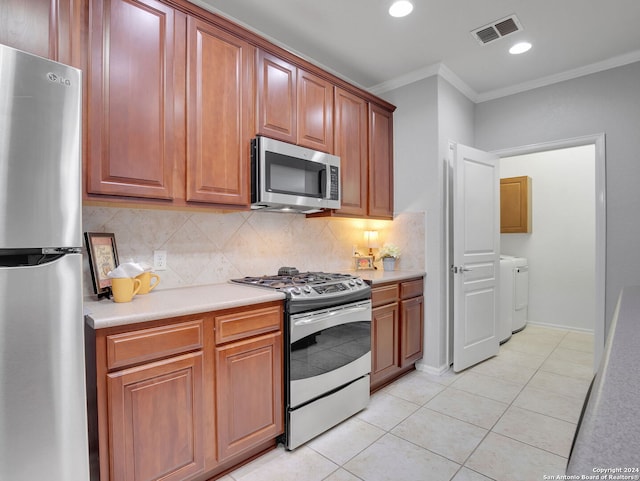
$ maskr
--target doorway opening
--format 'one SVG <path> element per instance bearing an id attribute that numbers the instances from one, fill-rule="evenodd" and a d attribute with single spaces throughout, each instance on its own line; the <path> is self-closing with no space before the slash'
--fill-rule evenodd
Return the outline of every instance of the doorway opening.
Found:
<path id="1" fill-rule="evenodd" d="M 558 202 L 557 209 L 563 212 L 567 223 L 577 221 L 577 227 L 591 232 L 592 237 L 587 240 L 576 241 L 577 254 L 583 253 L 583 272 L 560 272 L 557 258 L 554 265 L 543 266 L 549 259 L 544 258 L 543 249 L 550 249 L 549 239 L 553 236 L 553 225 L 536 225 L 535 211 L 533 230 L 542 229 L 538 244 L 525 234 L 505 239 L 503 253 L 511 249 L 521 249 L 530 256 L 538 257 L 540 267 L 547 270 L 545 275 L 568 278 L 575 277 L 580 286 L 567 286 L 566 282 L 551 278 L 543 279 L 539 286 L 531 285 L 529 307 L 534 309 L 533 321 L 553 325 L 562 323 L 555 322 L 543 308 L 537 313 L 547 321 L 536 319 L 536 298 L 545 295 L 545 289 L 552 288 L 553 282 L 557 280 L 559 286 L 565 286 L 567 296 L 546 294 L 552 305 L 547 307 L 552 310 L 554 302 L 560 315 L 566 314 L 580 297 L 584 298 L 584 289 L 590 289 L 589 306 L 573 306 L 582 310 L 585 315 L 593 313 L 589 320 L 567 320 L 569 324 L 558 327 L 587 331 L 591 328 L 594 334 L 594 373 L 599 365 L 604 346 L 605 306 L 606 226 L 605 191 L 605 134 L 589 136 L 498 151 L 494 152 L 501 158 L 501 177 L 509 177 L 516 172 L 527 176 L 527 162 L 531 168 L 530 172 L 543 167 L 532 165 L 537 162 L 550 164 L 554 160 L 563 163 L 562 151 L 575 148 L 585 161 L 582 166 L 574 165 L 574 178 L 568 178 L 567 165 L 557 165 L 557 175 L 565 177 L 565 191 L 560 193 L 553 199 L 543 199 L 549 203 Z M 591 200 L 593 209 L 574 207 L 575 212 L 570 212 L 572 189 L 585 191 L 580 182 L 589 183 L 592 190 Z M 563 184 L 552 178 L 553 174 L 546 173 L 547 184 L 553 188 Z M 534 199 L 545 192 L 536 192 L 536 179 L 532 177 Z M 565 264 L 579 269 L 577 262 L 573 259 Z M 550 252 L 548 257 L 559 255 L 559 249 L 555 252 Z M 580 180 L 579 169 L 583 169 L 584 179 Z M 541 207 L 548 210 L 553 207 L 542 203 Z M 566 225 L 562 225 L 563 232 L 567 232 Z M 563 239 L 557 238 L 558 247 Z M 563 197 L 567 205 L 562 205 Z M 549 213 L 549 220 L 554 217 Z M 574 214 L 581 218 L 575 219 Z M 562 302 L 566 303 L 558 308 Z"/>

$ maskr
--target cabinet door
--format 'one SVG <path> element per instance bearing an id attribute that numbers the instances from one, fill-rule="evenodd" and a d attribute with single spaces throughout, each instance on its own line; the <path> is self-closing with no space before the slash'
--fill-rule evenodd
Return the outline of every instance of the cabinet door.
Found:
<path id="1" fill-rule="evenodd" d="M 360 98 L 340 88 L 335 89 L 335 134 L 334 153 L 341 158 L 341 172 L 342 196 L 340 214 L 359 216 L 367 216 L 367 210 L 368 174 L 367 169 L 368 156 L 367 141 L 368 137 L 367 126 L 367 102 Z"/>
<path id="2" fill-rule="evenodd" d="M 531 192 L 531 178 L 527 176 L 519 176 L 521 177 L 500 178 L 500 208 L 501 214 L 500 219 L 501 229 L 501 233 L 531 233 L 532 215 Z"/>
<path id="3" fill-rule="evenodd" d="M 3 0 L 0 9 L 0 43 L 37 55 L 71 65 L 79 66 L 79 56 L 71 53 L 72 37 L 79 34 L 80 18 L 80 3 L 69 0 Z"/>
<path id="4" fill-rule="evenodd" d="M 257 99 L 258 109 L 257 130 L 259 134 L 295 144 L 297 140 L 297 67 L 281 59 L 259 49 L 258 54 Z"/>
<path id="5" fill-rule="evenodd" d="M 218 437 L 219 455 L 221 460 L 241 452 L 263 441 L 275 438 L 283 432 L 283 385 L 282 334 L 278 332 L 236 342 L 216 348 L 216 373 L 217 389 Z"/>
<path id="6" fill-rule="evenodd" d="M 109 430 L 111 441 L 111 481 L 139 481 L 155 479 L 166 481 L 183 480 L 202 472 L 204 468 L 203 428 L 205 424 L 203 416 L 203 352 L 198 352 L 132 368 L 107 375 L 109 414 Z"/>
<path id="7" fill-rule="evenodd" d="M 393 124 L 392 113 L 374 104 L 370 104 L 369 123 L 369 197 L 368 201 L 369 211 L 369 216 L 388 219 L 393 219 L 393 203 L 394 199 L 393 180 Z"/>
<path id="8" fill-rule="evenodd" d="M 372 363 L 371 382 L 372 388 L 374 388 L 388 378 L 394 375 L 399 368 L 399 330 L 398 303 L 396 302 L 391 304 L 372 309 Z"/>
<path id="9" fill-rule="evenodd" d="M 424 300 L 423 296 L 413 298 L 401 301 L 401 311 L 400 315 L 401 323 L 401 366 L 404 367 L 423 357 L 423 322 Z"/>
<path id="10" fill-rule="evenodd" d="M 334 148 L 333 115 L 334 98 L 333 85 L 329 82 L 304 70 L 298 69 L 297 90 L 297 143 L 302 146 L 321 151 L 332 153 Z"/>
<path id="11" fill-rule="evenodd" d="M 174 10 L 165 4 L 152 0 L 93 0 L 89 5 L 90 18 L 88 82 L 89 121 L 87 134 L 88 150 L 87 189 L 89 193 L 164 199 L 171 199 L 174 158 Z"/>
<path id="12" fill-rule="evenodd" d="M 187 67 L 189 82 L 187 93 L 187 201 L 195 201 L 246 206 L 250 205 L 250 138 L 254 129 L 254 91 L 253 74 L 255 49 L 246 42 L 198 19 L 188 17 L 188 47 Z"/>

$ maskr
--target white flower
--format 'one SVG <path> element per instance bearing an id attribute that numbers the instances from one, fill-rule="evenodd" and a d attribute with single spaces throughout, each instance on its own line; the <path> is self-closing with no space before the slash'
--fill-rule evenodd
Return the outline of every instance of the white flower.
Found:
<path id="1" fill-rule="evenodd" d="M 396 259 L 399 258 L 401 253 L 399 248 L 392 244 L 384 244 L 382 248 L 380 249 L 379 254 L 380 258 L 392 258 Z"/>

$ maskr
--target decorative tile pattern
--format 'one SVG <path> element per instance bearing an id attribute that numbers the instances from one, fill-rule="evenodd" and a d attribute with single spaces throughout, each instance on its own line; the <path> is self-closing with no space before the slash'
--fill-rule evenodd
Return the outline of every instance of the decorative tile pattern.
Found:
<path id="1" fill-rule="evenodd" d="M 274 274 L 280 266 L 294 266 L 302 271 L 319 270 L 330 272 L 343 272 L 353 269 L 352 248 L 355 244 L 360 252 L 366 252 L 363 237 L 363 230 L 374 229 L 379 231 L 381 241 L 395 243 L 402 251 L 398 267 L 407 270 L 425 270 L 425 213 L 401 213 L 392 221 L 355 219 L 307 218 L 303 215 L 266 212 L 248 212 L 214 213 L 167 210 L 85 206 L 83 210 L 83 231 L 88 232 L 111 232 L 115 234 L 120 262 L 131 260 L 153 265 L 153 250 L 167 250 L 168 269 L 159 273 L 162 281 L 157 290 L 170 288 L 226 282 L 231 278 L 255 275 Z M 86 295 L 93 294 L 88 262 L 85 261 L 84 282 Z"/>

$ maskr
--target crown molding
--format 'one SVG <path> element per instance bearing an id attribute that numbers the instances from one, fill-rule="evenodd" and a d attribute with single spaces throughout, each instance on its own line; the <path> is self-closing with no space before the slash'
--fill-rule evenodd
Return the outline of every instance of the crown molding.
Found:
<path id="1" fill-rule="evenodd" d="M 479 103 L 500 98 L 538 88 L 573 79 L 611 69 L 640 61 L 640 50 L 621 55 L 602 61 L 567 71 L 554 75 L 500 89 L 485 92 L 477 95 L 476 103 Z"/>
<path id="2" fill-rule="evenodd" d="M 553 75 L 503 88 L 480 93 L 476 92 L 443 63 L 434 64 L 417 70 L 367 89 L 376 96 L 386 92 L 435 75 L 439 75 L 450 83 L 464 95 L 475 103 L 480 103 L 554 84 L 626 65 L 640 61 L 640 50 L 638 50 L 602 61 Z"/>
<path id="3" fill-rule="evenodd" d="M 413 71 L 385 82 L 383 82 L 367 89 L 370 92 L 375 95 L 379 95 L 386 92 L 405 86 L 423 79 L 439 74 L 440 64 L 433 64 Z"/>

